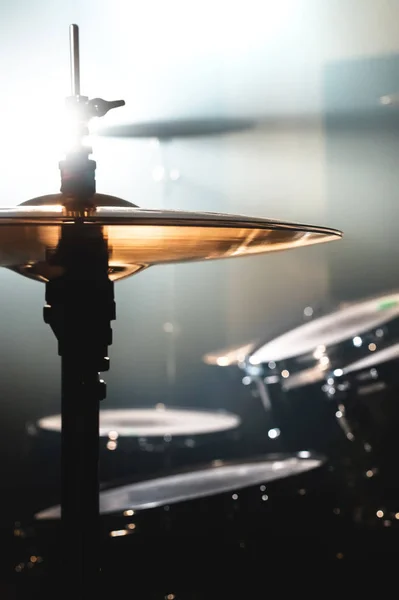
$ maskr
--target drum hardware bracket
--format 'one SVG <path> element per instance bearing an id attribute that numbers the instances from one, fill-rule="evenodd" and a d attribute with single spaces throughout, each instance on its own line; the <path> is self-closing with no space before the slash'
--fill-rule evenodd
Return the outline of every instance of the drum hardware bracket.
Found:
<path id="1" fill-rule="evenodd" d="M 79 27 L 73 23 L 70 27 L 71 90 L 71 95 L 66 100 L 66 106 L 71 117 L 72 137 L 72 145 L 65 159 L 59 163 L 61 175 L 61 191 L 65 198 L 64 205 L 68 212 L 77 216 L 85 216 L 91 210 L 95 210 L 93 198 L 96 191 L 95 176 L 96 162 L 89 159 L 92 149 L 83 143 L 84 137 L 89 134 L 88 123 L 94 117 L 101 117 L 105 115 L 111 110 L 126 105 L 124 100 L 107 101 L 100 98 L 90 99 L 80 94 L 80 67 L 79 44 Z"/>
<path id="2" fill-rule="evenodd" d="M 88 146 L 83 145 L 83 138 L 89 134 L 88 123 L 91 118 L 104 116 L 111 109 L 122 106 L 126 103 L 122 100 L 108 102 L 98 98 L 91 100 L 82 96 L 72 96 L 67 99 L 67 108 L 74 113 L 76 124 L 76 130 L 74 134 L 74 146 L 64 160 L 60 161 L 59 166 L 61 174 L 61 191 L 65 197 L 64 206 L 71 211 L 77 211 L 79 217 L 79 210 L 90 208 L 95 208 L 92 198 L 96 191 L 95 177 L 96 161 L 89 159 L 92 149 Z"/>

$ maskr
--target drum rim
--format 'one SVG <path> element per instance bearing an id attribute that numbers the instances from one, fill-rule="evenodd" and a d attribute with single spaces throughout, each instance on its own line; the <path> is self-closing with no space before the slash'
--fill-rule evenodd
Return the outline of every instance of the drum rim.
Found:
<path id="1" fill-rule="evenodd" d="M 277 462 L 295 458 L 304 461 L 313 460 L 317 460 L 320 464 L 310 469 L 293 474 L 287 477 L 274 480 L 267 484 L 270 485 L 277 481 L 289 480 L 295 479 L 300 476 L 308 475 L 316 470 L 318 473 L 328 467 L 328 458 L 322 454 L 312 451 L 298 451 L 300 452 L 275 453 L 256 455 L 247 458 L 227 460 L 216 460 L 196 465 L 166 471 L 164 470 L 141 477 L 136 478 L 129 476 L 106 482 L 100 485 L 100 493 L 125 487 L 129 485 L 149 482 L 170 477 L 204 471 L 208 469 L 215 469 L 223 467 L 238 466 L 263 462 Z M 41 524 L 60 523 L 59 517 L 38 518 L 38 515 L 55 507 L 53 506 L 38 511 L 33 517 L 35 524 Z M 103 513 L 100 517 L 109 518 L 117 517 L 126 510 L 124 509 Z M 160 502 L 155 503 L 151 508 L 156 509 L 168 504 Z M 148 508 L 134 509 L 138 513 L 144 513 L 148 511 Z M 227 492 L 219 492 L 208 497 L 216 497 L 224 494 Z M 247 489 L 255 487 L 255 483 L 238 489 Z M 188 502 L 194 502 L 203 496 L 199 496 L 196 498 L 187 499 Z"/>
<path id="2" fill-rule="evenodd" d="M 376 351 L 371 354 L 361 358 L 346 365 L 342 369 L 343 373 L 342 374 L 343 377 L 351 375 L 355 375 L 362 372 L 370 370 L 374 368 L 382 368 L 386 365 L 395 361 L 399 361 L 399 342 L 394 342 Z M 391 349 L 395 348 L 395 346 L 398 350 L 397 355 L 378 361 L 378 356 L 387 354 Z M 362 365 L 366 360 L 376 358 L 377 362 L 366 366 Z"/>
<path id="3" fill-rule="evenodd" d="M 369 372 L 373 369 L 380 371 L 386 371 L 391 363 L 399 362 L 399 342 L 393 341 L 392 343 L 384 346 L 378 350 L 364 356 L 338 369 L 322 369 L 317 366 L 313 366 L 298 372 L 292 374 L 282 385 L 283 391 L 288 392 L 297 390 L 307 386 L 322 382 L 325 382 L 331 378 L 336 382 L 344 382 L 350 379 L 356 380 L 359 375 Z M 397 355 L 389 357 L 379 361 L 378 356 L 387 354 L 393 347 L 398 349 Z M 314 381 L 300 381 L 308 375 L 312 375 L 314 372 L 315 376 Z M 377 359 L 377 362 L 364 365 L 364 361 L 372 360 L 373 358 Z M 364 382 L 359 382 L 359 385 L 364 385 Z M 291 378 L 294 383 L 290 382 Z"/>
<path id="4" fill-rule="evenodd" d="M 320 464 L 318 468 L 322 468 L 326 466 L 329 458 L 322 454 L 311 450 L 305 450 L 296 452 L 282 452 L 254 455 L 246 458 L 234 459 L 217 459 L 189 466 L 171 469 L 166 471 L 163 469 L 156 473 L 152 473 L 136 479 L 131 476 L 124 477 L 116 479 L 111 482 L 104 482 L 100 487 L 101 492 L 124 486 L 133 483 L 143 483 L 166 477 L 178 475 L 182 475 L 216 468 L 234 466 L 242 466 L 246 464 L 250 464 L 268 461 L 269 462 L 281 461 L 294 458 L 302 460 L 319 460 Z"/>

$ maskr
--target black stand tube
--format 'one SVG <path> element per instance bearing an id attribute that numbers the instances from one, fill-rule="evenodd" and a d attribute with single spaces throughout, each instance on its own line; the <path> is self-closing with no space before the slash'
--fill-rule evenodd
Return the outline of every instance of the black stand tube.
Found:
<path id="1" fill-rule="evenodd" d="M 62 358 L 62 385 L 61 482 L 62 570 L 65 580 L 75 591 L 92 589 L 98 578 L 100 566 L 98 457 L 99 449 L 99 403 L 105 396 L 105 384 L 99 378 L 99 372 L 108 369 L 108 347 L 112 342 L 110 323 L 115 317 L 115 307 L 113 297 L 113 284 L 108 277 L 108 249 L 100 227 L 76 223 L 64 227 L 58 248 L 51 258 L 52 263 L 62 267 L 63 275 L 47 283 L 46 294 L 45 321 L 50 324 L 59 342 L 59 353 Z"/>
<path id="2" fill-rule="evenodd" d="M 68 577 L 72 577 L 77 583 L 94 582 L 97 576 L 100 562 L 99 551 L 99 524 L 98 441 L 99 419 L 99 402 L 96 378 L 98 379 L 98 372 L 82 367 L 72 356 L 63 356 L 62 361 L 62 394 L 61 473 L 62 539 L 63 569 Z"/>

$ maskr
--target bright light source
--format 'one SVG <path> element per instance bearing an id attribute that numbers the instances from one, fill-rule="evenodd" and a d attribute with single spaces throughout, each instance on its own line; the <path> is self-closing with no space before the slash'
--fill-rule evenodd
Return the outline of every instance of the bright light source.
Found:
<path id="1" fill-rule="evenodd" d="M 165 178 L 165 169 L 163 166 L 159 165 L 154 168 L 152 172 L 152 176 L 154 180 L 154 181 L 159 182 L 163 181 Z"/>
<path id="2" fill-rule="evenodd" d="M 273 428 L 268 431 L 268 437 L 271 439 L 275 439 L 279 437 L 281 432 L 280 433 L 280 429 L 276 428 Z"/>
<path id="3" fill-rule="evenodd" d="M 159 148 L 160 144 L 160 142 L 158 138 L 151 138 L 148 143 L 150 147 L 155 148 L 155 149 Z"/>
<path id="4" fill-rule="evenodd" d="M 385 95 L 380 97 L 380 103 L 383 105 L 390 105 L 393 103 L 392 99 L 389 95 Z"/>
<path id="5" fill-rule="evenodd" d="M 309 451 L 300 451 L 298 454 L 299 457 L 302 458 L 310 458 L 310 456 L 311 456 Z"/>
<path id="6" fill-rule="evenodd" d="M 109 533 L 110 537 L 120 537 L 128 535 L 128 531 L 124 529 L 122 530 L 114 530 Z"/>
<path id="7" fill-rule="evenodd" d="M 218 357 L 216 361 L 218 366 L 228 366 L 229 362 L 228 357 L 222 356 L 223 357 Z"/>
<path id="8" fill-rule="evenodd" d="M 326 347 L 323 345 L 321 345 L 317 347 L 313 354 L 313 355 L 315 359 L 319 359 L 322 357 L 326 350 Z"/>

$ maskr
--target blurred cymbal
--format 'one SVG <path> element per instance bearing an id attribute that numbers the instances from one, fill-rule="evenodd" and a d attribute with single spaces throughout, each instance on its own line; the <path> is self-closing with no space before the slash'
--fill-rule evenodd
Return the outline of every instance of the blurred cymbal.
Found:
<path id="1" fill-rule="evenodd" d="M 380 97 L 380 104 L 388 106 L 398 106 L 399 104 L 399 93 L 395 92 L 397 93 L 394 93 L 389 95 L 385 95 Z"/>
<path id="2" fill-rule="evenodd" d="M 228 133 L 238 132 L 254 128 L 256 125 L 256 121 L 247 119 L 228 119 L 205 119 L 156 121 L 145 123 L 135 123 L 115 125 L 100 129 L 94 133 L 101 136 L 123 138 L 148 138 L 169 139 L 185 137 L 195 137 L 217 135 Z"/>
<path id="3" fill-rule="evenodd" d="M 126 205 L 126 201 L 120 202 L 118 198 L 97 194 L 94 198 L 97 209 L 88 216 L 79 216 L 80 233 L 85 225 L 88 232 L 97 224 L 108 243 L 111 278 L 119 279 L 151 265 L 226 258 L 257 254 L 299 247 L 339 239 L 342 232 L 327 228 L 258 218 L 210 213 L 199 213 L 180 211 L 148 210 Z M 76 223 L 77 217 L 66 213 L 62 203 L 65 199 L 60 193 L 35 199 L 17 207 L 0 209 L 0 266 L 7 267 L 34 279 L 46 281 L 61 274 L 60 267 L 48 262 L 48 257 L 57 247 L 60 240 L 63 225 Z M 105 202 L 109 206 L 100 206 Z"/>
<path id="4" fill-rule="evenodd" d="M 177 438 L 210 434 L 235 429 L 240 425 L 241 419 L 237 415 L 224 411 L 214 411 L 192 408 L 166 407 L 162 404 L 154 407 L 122 409 L 106 409 L 100 411 L 99 425 L 100 437 L 108 437 L 110 432 L 115 432 L 117 437 L 145 438 L 162 438 L 167 435 Z M 61 432 L 61 414 L 42 417 L 35 426 L 35 431 L 39 430 L 55 432 Z"/>
<path id="5" fill-rule="evenodd" d="M 244 345 L 238 345 L 227 347 L 227 348 L 209 353 L 203 356 L 203 362 L 210 365 L 219 366 L 233 366 L 243 362 L 248 354 L 256 347 L 258 340 L 256 340 Z"/>

